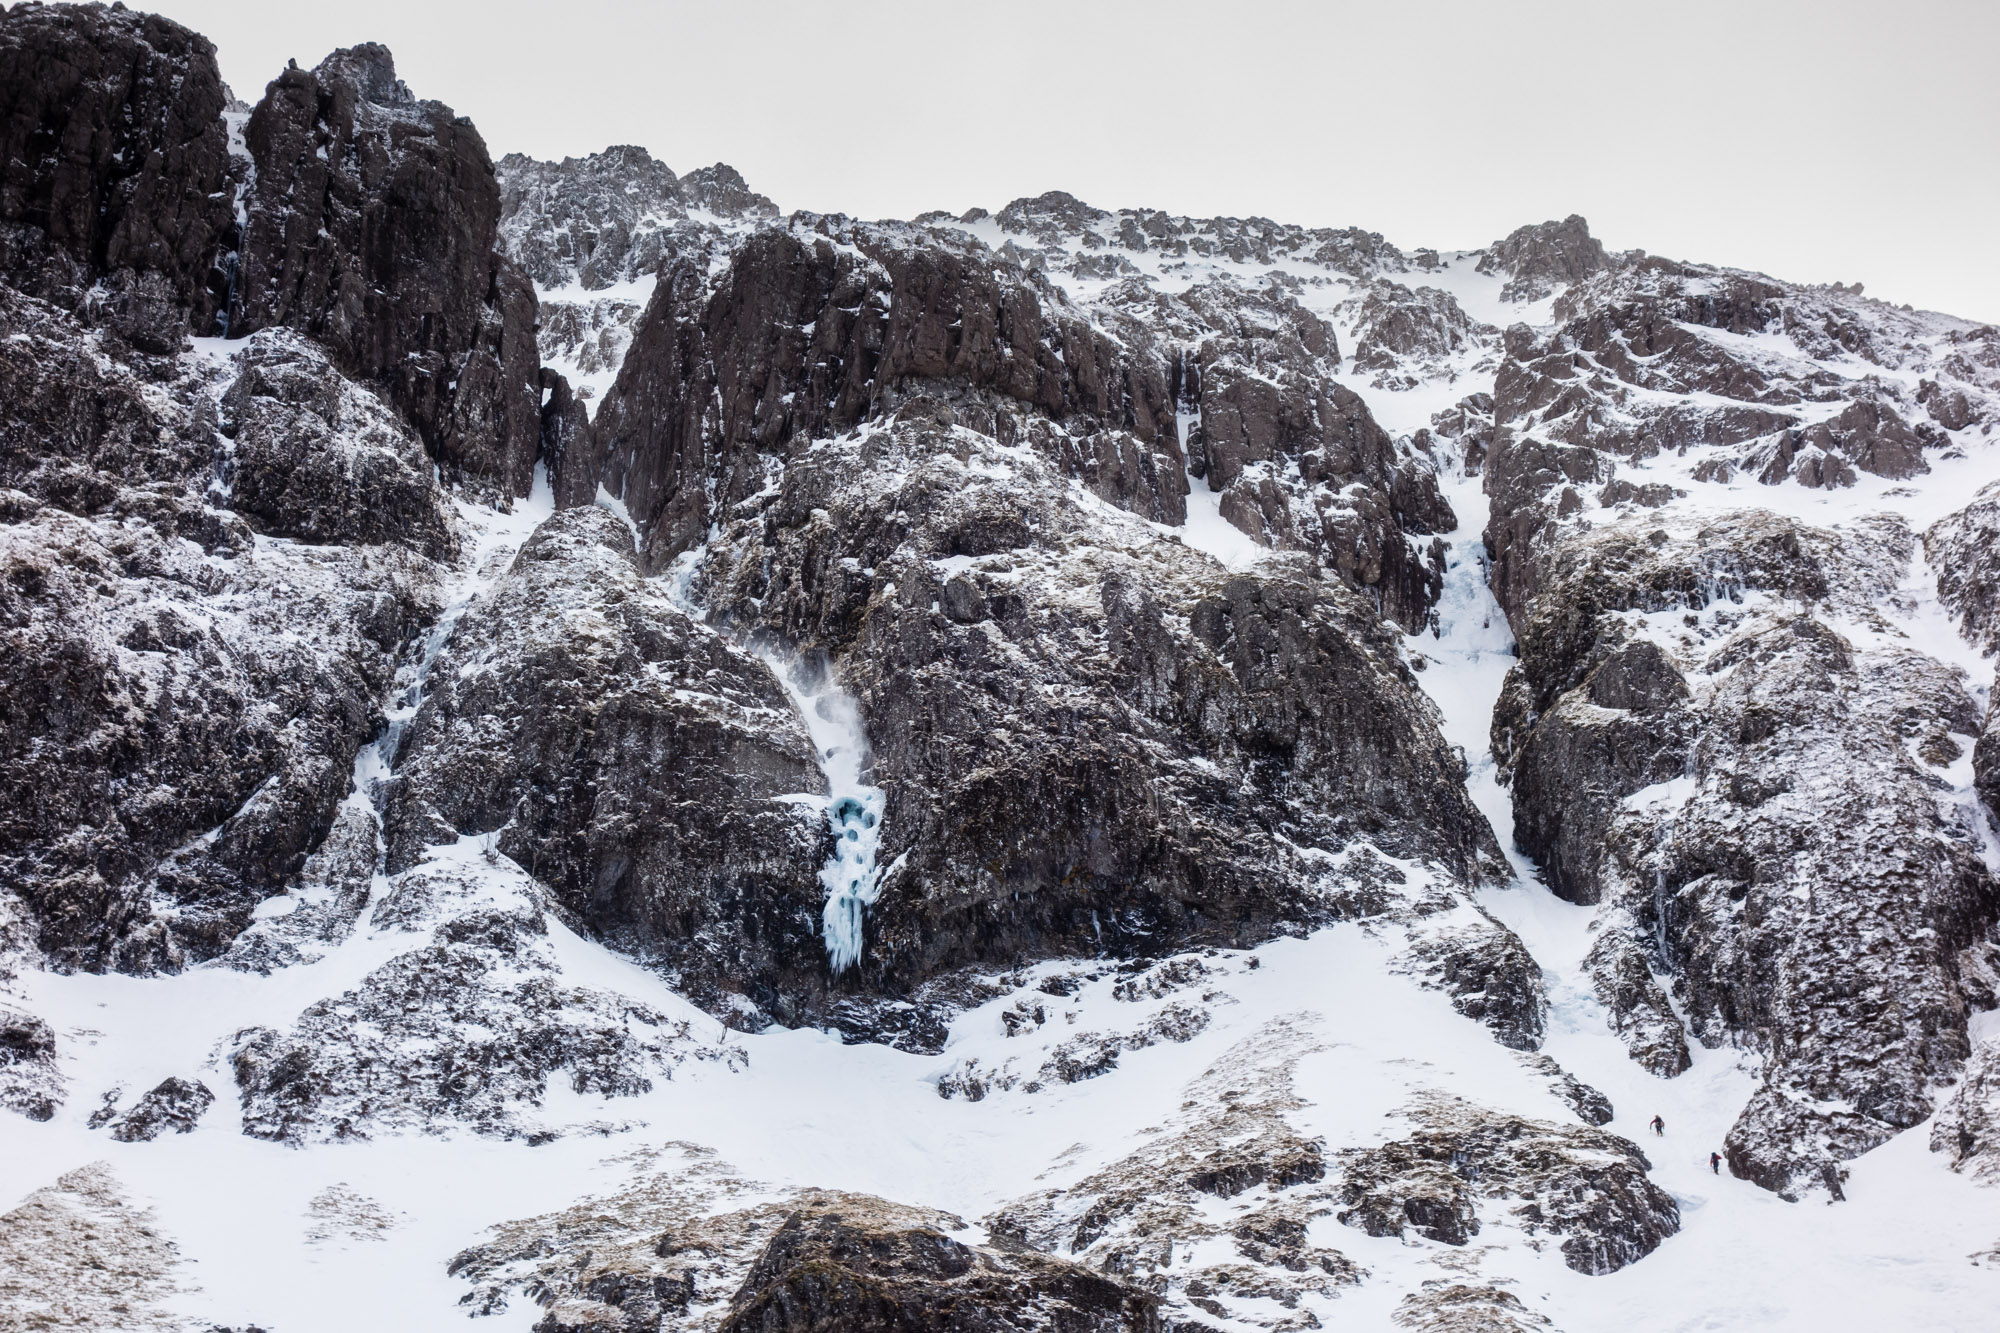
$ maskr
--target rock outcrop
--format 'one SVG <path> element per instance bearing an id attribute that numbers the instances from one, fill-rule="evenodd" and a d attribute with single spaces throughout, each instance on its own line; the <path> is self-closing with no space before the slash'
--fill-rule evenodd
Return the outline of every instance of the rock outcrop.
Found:
<path id="1" fill-rule="evenodd" d="M 640 579 L 629 530 L 603 508 L 560 512 L 525 545 L 490 599 L 466 615 L 433 674 L 436 681 L 409 729 L 390 796 L 389 863 L 393 870 L 415 863 L 426 845 L 480 834 L 551 889 L 560 904 L 591 930 L 665 969 L 685 994 L 723 1011 L 739 996 L 789 1021 L 824 1007 L 825 951 L 819 940 L 820 868 L 829 852 L 823 778 L 806 728 L 769 666 L 681 608 L 661 584 Z"/>
<path id="2" fill-rule="evenodd" d="M 1545 1231 L 1559 1238 L 1565 1264 L 1583 1274 L 1607 1274 L 1645 1257 L 1679 1229 L 1680 1215 L 1673 1198 L 1646 1177 L 1651 1165 L 1635 1144 L 1605 1131 L 1521 1120 L 1446 1098 L 1427 1102 L 1413 1113 L 1421 1128 L 1409 1137 L 1342 1154 L 1339 1220 L 1375 1236 L 1402 1236 L 1407 1230 L 1450 1245 L 1464 1245 L 1481 1232 L 1480 1203 L 1506 1204 L 1509 1219 L 1532 1234 Z"/>
<path id="3" fill-rule="evenodd" d="M 312 71 L 290 68 L 271 84 L 249 119 L 244 136 L 255 168 L 245 198 L 245 225 L 229 325 L 232 336 L 278 326 L 293 328 L 321 342 L 344 372 L 380 390 L 410 422 L 434 458 L 453 475 L 487 484 L 510 496 L 526 496 L 539 450 L 541 411 L 534 289 L 525 274 L 499 252 L 500 188 L 483 140 L 471 124 L 438 102 L 419 101 L 397 77 L 388 50 L 369 44 L 332 53 Z"/>
<path id="4" fill-rule="evenodd" d="M 241 1102 L 244 1134 L 291 1144 L 369 1139 L 382 1134 L 465 1130 L 541 1143 L 560 1134 L 538 1115 L 554 1081 L 579 1094 L 626 1099 L 649 1091 L 685 1061 L 741 1058 L 696 1035 L 686 1014 L 673 1015 L 600 988 L 566 984 L 544 895 L 527 876 L 468 840 L 395 877 L 365 923 L 374 932 L 409 935 L 412 947 L 376 968 L 352 988 L 311 1005 L 286 1028 L 254 1027 L 236 1034 L 229 1059 Z"/>
<path id="5" fill-rule="evenodd" d="M 881 1209 L 827 1210 L 788 1216 L 753 1263 L 719 1328 L 724 1333 L 772 1333 L 837 1328 L 865 1333 L 952 1325 L 961 1321 L 960 1311 L 976 1311 L 979 1326 L 996 1330 L 1089 1330 L 1093 1333 L 1164 1333 L 1155 1298 L 1091 1269 L 1020 1248 L 973 1248 L 948 1237 L 930 1220 L 880 1217 Z"/>
<path id="6" fill-rule="evenodd" d="M 39 1121 L 50 1120 L 64 1099 L 65 1084 L 57 1064 L 57 1035 L 47 1022 L 31 1014 L 12 1010 L 0 1010 L 0 1106 Z"/>
<path id="7" fill-rule="evenodd" d="M 188 332 L 209 333 L 228 290 L 221 260 L 233 241 L 232 170 L 223 118 L 225 98 L 212 42 L 167 19 L 100 4 L 17 4 L 0 16 L 0 274 L 8 284 L 107 328 L 151 354 L 177 350 Z"/>
<path id="8" fill-rule="evenodd" d="M 1356 343 L 1352 357 L 1355 370 L 1373 372 L 1373 386 L 1386 389 L 1409 389 L 1431 378 L 1453 378 L 1453 359 L 1483 350 L 1480 334 L 1490 335 L 1496 331 L 1474 323 L 1451 294 L 1429 286 L 1408 287 L 1382 278 L 1369 285 L 1355 314 Z"/>
<path id="9" fill-rule="evenodd" d="M 1572 214 L 1567 219 L 1522 227 L 1490 245 L 1479 258 L 1478 272 L 1503 274 L 1509 279 L 1501 294 L 1507 301 L 1532 301 L 1545 298 L 1556 287 L 1576 284 L 1609 267 L 1612 261 L 1581 216 Z"/>
<path id="10" fill-rule="evenodd" d="M 722 163 L 681 177 L 638 146 L 618 145 L 583 158 L 566 158 L 557 164 L 510 153 L 496 164 L 502 190 L 501 235 L 508 251 L 540 289 L 576 286 L 592 292 L 651 276 L 685 247 L 685 232 L 699 229 L 703 213 L 730 220 L 774 220 L 779 212 L 769 199 L 750 191 L 740 174 Z"/>
<path id="11" fill-rule="evenodd" d="M 854 1193 L 806 1189 L 751 1203 L 743 1197 L 768 1193 L 699 1149 L 679 1144 L 648 1153 L 626 1189 L 558 1213 L 502 1224 L 491 1241 L 458 1254 L 451 1273 L 476 1285 L 463 1301 L 477 1314 L 504 1310 L 513 1291 L 530 1291 L 547 1310 L 538 1330 L 657 1328 L 763 1330 L 959 1328 L 1090 1333 L 1164 1333 L 1158 1298 L 1118 1277 L 1032 1249 L 1002 1235 L 986 1246 L 955 1239 L 968 1229 L 959 1217 Z"/>
<path id="12" fill-rule="evenodd" d="M 1754 277 L 1647 260 L 1580 279 L 1557 299 L 1553 331 L 1510 330 L 1496 384 L 1487 474 L 1493 588 L 1518 633 L 1520 657 L 1493 718 L 1493 747 L 1513 785 L 1517 835 L 1559 895 L 1600 906 L 1601 931 L 1585 965 L 1635 1059 L 1665 1076 L 1688 1066 L 1687 1039 L 1744 1044 L 1765 1057 L 1765 1082 L 1728 1137 L 1731 1169 L 1783 1193 L 1838 1184 L 1838 1164 L 1928 1117 L 1933 1087 L 1951 1080 L 1970 1049 L 1964 1023 L 1985 992 L 1959 954 L 1984 947 L 2000 903 L 1984 859 L 1978 813 L 1944 779 L 1982 725 L 1959 669 L 1926 653 L 1910 629 L 1921 608 L 1901 589 L 1918 544 L 1905 522 L 1888 514 L 1832 527 L 1743 507 L 1749 497 L 1696 506 L 1689 491 L 1741 480 L 1814 487 L 1920 476 L 1929 450 L 1960 447 L 1933 425 L 1909 425 L 1915 407 L 1892 377 L 1833 375 L 1821 362 L 1838 355 L 1890 368 L 1933 357 L 1977 393 L 1990 374 L 1917 317 Z M 1941 592 L 1974 632 L 1987 615 L 1978 505 L 1934 528 L 1928 541 Z"/>
<path id="13" fill-rule="evenodd" d="M 109 1121 L 109 1136 L 122 1142 L 150 1141 L 167 1132 L 189 1133 L 214 1102 L 214 1094 L 199 1080 L 170 1077 L 140 1097 L 135 1104 Z"/>

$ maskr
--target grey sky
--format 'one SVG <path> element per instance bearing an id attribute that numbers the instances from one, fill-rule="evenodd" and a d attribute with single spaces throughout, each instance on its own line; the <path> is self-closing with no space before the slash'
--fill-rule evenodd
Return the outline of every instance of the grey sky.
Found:
<path id="1" fill-rule="evenodd" d="M 1472 248 L 1524 223 L 1581 211 L 1607 245 L 1754 268 L 1803 281 L 1865 281 L 1870 295 L 2000 321 L 2000 4 L 1992 0 L 1589 2 L 1566 0 L 1291 3 L 805 3 L 800 0 L 722 4 L 420 0 L 156 0 L 150 6 L 210 35 L 236 92 L 253 102 L 288 57 L 310 66 L 333 47 L 373 39 L 390 45 L 411 88 L 474 118 L 493 150 L 559 156 L 637 142 L 680 172 L 723 159 L 781 206 L 883 217 L 986 205 L 1059 187 L 1095 204 L 1369 227 L 1405 247 Z"/>

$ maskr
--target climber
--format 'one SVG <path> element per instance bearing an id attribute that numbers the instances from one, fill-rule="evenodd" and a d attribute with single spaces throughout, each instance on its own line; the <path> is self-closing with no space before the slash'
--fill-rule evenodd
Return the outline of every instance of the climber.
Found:
<path id="1" fill-rule="evenodd" d="M 1721 1154 L 1717 1152 L 1712 1151 L 1710 1156 L 1711 1168 L 1714 1174 L 1719 1176 L 1720 1164 L 1722 1160 Z"/>
<path id="2" fill-rule="evenodd" d="M 1656 1114 L 1650 1123 L 1653 1130 L 1656 1136 L 1663 1136 L 1664 1130 L 1664 1122 L 1661 1116 Z"/>

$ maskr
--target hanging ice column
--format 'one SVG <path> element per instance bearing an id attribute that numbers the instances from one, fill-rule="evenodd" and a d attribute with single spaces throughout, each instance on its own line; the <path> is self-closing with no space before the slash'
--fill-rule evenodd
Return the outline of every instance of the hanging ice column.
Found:
<path id="1" fill-rule="evenodd" d="M 836 847 L 819 874 L 826 893 L 823 934 L 832 971 L 837 975 L 860 961 L 865 911 L 877 901 L 882 873 L 876 863 L 884 801 L 883 790 L 862 781 L 870 753 L 857 705 L 834 681 L 830 671 L 819 672 L 816 689 L 808 690 L 800 662 L 766 655 L 765 659 L 788 692 L 803 717 L 828 786 L 827 817 Z"/>

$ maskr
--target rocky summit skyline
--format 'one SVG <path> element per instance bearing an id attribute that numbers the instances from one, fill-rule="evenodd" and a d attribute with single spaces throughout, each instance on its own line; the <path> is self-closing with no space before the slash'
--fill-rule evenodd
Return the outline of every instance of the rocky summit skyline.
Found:
<path id="1" fill-rule="evenodd" d="M 889 221 L 783 209 L 727 164 L 678 171 L 631 144 L 553 162 L 504 153 L 367 43 L 277 72 L 252 105 L 224 88 L 208 38 L 136 9 L 26 3 L 0 12 L 0 1202 L 0 1329 L 434 1329 L 1159 1330 L 1983 1327 L 2000 1240 L 2000 727 L 1990 706 L 2000 631 L 2000 328 L 1824 286 L 1605 246 L 1575 214 L 1452 252 L 1366 229 L 1096 207 L 1064 191 Z"/>

